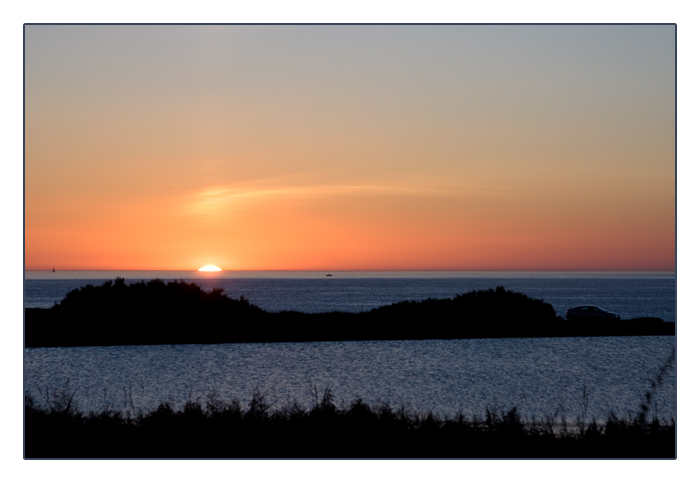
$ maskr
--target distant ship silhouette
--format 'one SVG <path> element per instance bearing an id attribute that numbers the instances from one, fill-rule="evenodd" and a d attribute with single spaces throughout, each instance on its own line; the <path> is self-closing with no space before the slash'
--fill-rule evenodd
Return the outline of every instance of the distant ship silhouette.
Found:
<path id="1" fill-rule="evenodd" d="M 330 277 L 333 275 L 331 274 L 326 274 L 326 277 Z"/>

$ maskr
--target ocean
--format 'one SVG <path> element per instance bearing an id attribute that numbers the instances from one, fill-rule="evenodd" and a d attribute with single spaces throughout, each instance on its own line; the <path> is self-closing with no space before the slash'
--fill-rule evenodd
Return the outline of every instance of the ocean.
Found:
<path id="1" fill-rule="evenodd" d="M 166 281 L 183 280 L 196 283 L 208 290 L 220 286 L 228 296 L 236 298 L 242 295 L 254 304 L 268 311 L 292 310 L 310 313 L 336 311 L 358 312 L 405 300 L 423 300 L 429 298 L 449 298 L 474 290 L 494 288 L 500 286 L 552 304 L 557 314 L 564 316 L 567 308 L 578 305 L 591 304 L 619 314 L 625 319 L 637 317 L 659 317 L 666 321 L 676 322 L 676 281 L 674 272 L 342 272 L 300 272 L 250 271 L 205 273 L 193 271 L 26 271 L 25 276 L 25 290 L 24 307 L 49 308 L 60 301 L 69 291 L 88 284 L 96 285 L 122 276 L 129 283 L 159 278 Z"/>
<path id="2" fill-rule="evenodd" d="M 165 400 L 181 407 L 188 399 L 203 401 L 212 395 L 248 401 L 256 389 L 262 392 L 271 402 L 309 404 L 314 386 L 320 391 L 329 386 L 340 403 L 358 398 L 442 414 L 482 414 L 487 407 L 517 408 L 531 418 L 556 415 L 573 418 L 587 412 L 588 417 L 634 414 L 660 367 L 675 354 L 676 337 L 654 337 L 619 337 L 339 342 L 54 348 L 28 348 L 24 350 L 24 391 L 40 403 L 60 391 L 75 393 L 74 403 L 85 410 L 120 409 L 150 410 Z M 674 273 L 411 272 L 225 272 L 209 274 L 194 272 L 25 272 L 25 307 L 51 307 L 73 289 L 122 277 L 129 282 L 155 279 L 193 281 L 208 289 L 220 286 L 231 297 L 243 296 L 267 311 L 296 310 L 305 312 L 348 311 L 357 312 L 400 301 L 451 297 L 468 291 L 502 286 L 552 304 L 560 316 L 571 306 L 593 303 L 627 318 L 650 316 L 676 322 L 676 281 Z M 653 409 L 660 418 L 676 418 L 676 369 L 674 365 L 656 391 Z"/>

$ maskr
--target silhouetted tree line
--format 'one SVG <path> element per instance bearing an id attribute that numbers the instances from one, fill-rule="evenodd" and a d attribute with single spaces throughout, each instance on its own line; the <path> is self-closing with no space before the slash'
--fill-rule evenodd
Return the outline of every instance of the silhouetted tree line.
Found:
<path id="1" fill-rule="evenodd" d="M 72 291 L 59 303 L 50 309 L 25 308 L 25 347 L 62 346 L 256 342 L 274 342 L 366 340 L 439 339 L 512 337 L 541 337 L 615 335 L 675 335 L 675 326 L 654 318 L 638 319 L 603 325 L 595 325 L 569 322 L 557 317 L 552 305 L 503 288 L 473 291 L 450 299 L 429 299 L 421 301 L 406 301 L 384 306 L 360 313 L 333 312 L 312 314 L 292 311 L 268 312 L 252 304 L 242 296 L 237 299 L 229 298 L 220 287 L 208 292 L 194 283 L 152 281 L 127 284 L 121 277 L 98 286 L 88 285 Z"/>

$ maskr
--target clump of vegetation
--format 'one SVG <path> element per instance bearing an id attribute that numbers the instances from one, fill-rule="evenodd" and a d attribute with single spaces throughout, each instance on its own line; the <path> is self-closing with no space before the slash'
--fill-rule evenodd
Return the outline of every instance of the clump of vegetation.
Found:
<path id="1" fill-rule="evenodd" d="M 530 336 L 547 331 L 562 321 L 557 317 L 552 305 L 541 300 L 531 298 L 523 294 L 497 287 L 497 289 L 479 290 L 456 296 L 452 299 L 429 299 L 421 301 L 406 301 L 376 308 L 366 314 L 366 319 L 374 323 L 381 321 L 395 331 L 409 331 L 411 338 L 420 338 L 421 333 L 429 333 L 431 338 L 507 337 Z"/>
<path id="2" fill-rule="evenodd" d="M 436 299 L 430 298 L 423 301 L 405 301 L 374 309 L 369 313 L 378 316 L 409 316 L 419 318 L 457 318 L 456 322 L 472 319 L 487 322 L 518 324 L 527 323 L 544 323 L 558 320 L 552 305 L 541 300 L 531 298 L 523 294 L 507 290 L 502 286 L 495 289 L 479 290 L 456 296 L 452 299 Z"/>
<path id="3" fill-rule="evenodd" d="M 96 315 L 120 320 L 126 317 L 145 318 L 180 318 L 181 314 L 188 315 L 214 315 L 222 313 L 234 313 L 238 315 L 251 315 L 265 313 L 261 309 L 251 304 L 242 296 L 238 299 L 233 299 L 225 295 L 222 288 L 215 288 L 208 292 L 194 283 L 187 283 L 183 281 L 165 282 L 159 279 L 126 284 L 124 278 L 116 278 L 115 282 L 108 281 L 99 286 L 87 285 L 69 292 L 63 300 L 50 310 L 58 314 L 69 314 L 73 317 L 90 318 Z"/>
<path id="4" fill-rule="evenodd" d="M 237 339 L 236 329 L 260 320 L 267 313 L 244 298 L 233 299 L 224 294 L 223 289 L 216 288 L 208 292 L 195 284 L 179 281 L 166 283 L 158 279 L 145 282 L 126 284 L 124 278 L 117 278 L 114 282 L 108 281 L 99 286 L 87 285 L 69 292 L 63 300 L 50 309 L 25 309 L 25 342 L 28 347 L 40 346 L 121 345 L 139 344 L 212 343 Z"/>

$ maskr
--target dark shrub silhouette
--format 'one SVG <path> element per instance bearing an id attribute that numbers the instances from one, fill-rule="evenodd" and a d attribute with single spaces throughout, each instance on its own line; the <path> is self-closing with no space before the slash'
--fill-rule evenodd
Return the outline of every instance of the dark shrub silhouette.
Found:
<path id="1" fill-rule="evenodd" d="M 233 339 L 238 335 L 245 337 L 248 324 L 254 323 L 267 313 L 263 310 L 249 303 L 245 298 L 231 299 L 219 288 L 206 292 L 194 283 L 176 282 L 165 283 L 161 280 L 128 284 L 118 277 L 115 282 L 109 281 L 99 286 L 88 285 L 69 292 L 61 302 L 48 310 L 27 309 L 25 320 L 25 345 L 101 345 L 199 343 L 217 342 L 220 338 Z"/>
<path id="2" fill-rule="evenodd" d="M 421 334 L 430 333 L 430 338 L 457 338 L 483 336 L 523 335 L 546 328 L 556 323 L 558 319 L 552 306 L 544 301 L 530 298 L 523 294 L 513 292 L 502 287 L 494 289 L 474 291 L 448 299 L 428 299 L 420 302 L 406 301 L 371 310 L 368 314 L 368 318 L 373 321 L 383 320 L 385 324 L 390 324 L 395 331 L 403 328 L 416 338 Z"/>

